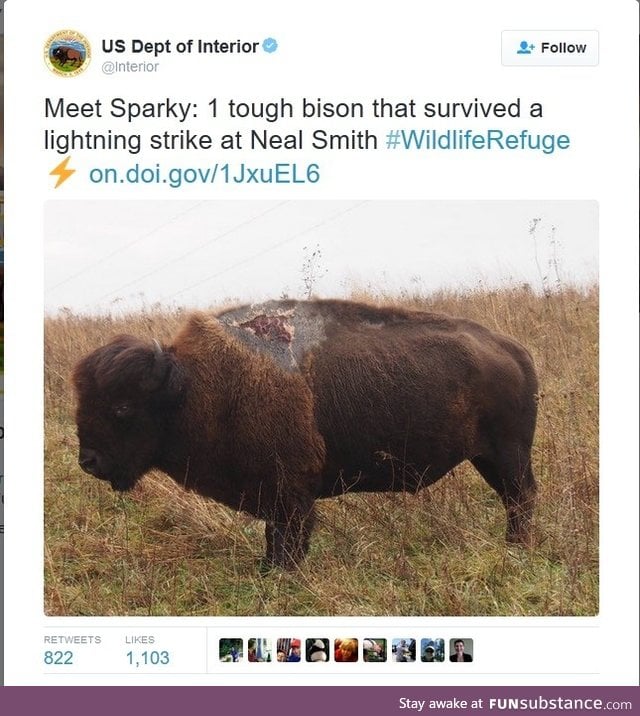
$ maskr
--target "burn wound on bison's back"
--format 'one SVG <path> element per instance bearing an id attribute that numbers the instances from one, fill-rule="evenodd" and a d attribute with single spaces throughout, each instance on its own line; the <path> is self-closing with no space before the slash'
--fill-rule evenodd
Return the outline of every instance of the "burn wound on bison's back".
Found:
<path id="1" fill-rule="evenodd" d="M 306 305 L 288 301 L 273 301 L 264 304 L 244 306 L 224 312 L 217 317 L 227 330 L 253 351 L 269 355 L 285 370 L 298 370 L 305 355 L 325 338 L 323 317 Z"/>
<path id="2" fill-rule="evenodd" d="M 275 315 L 269 316 L 261 314 L 256 316 L 252 319 L 239 324 L 241 328 L 245 328 L 252 331 L 258 336 L 270 341 L 277 341 L 285 343 L 292 343 L 295 328 L 288 322 L 287 316 Z"/>

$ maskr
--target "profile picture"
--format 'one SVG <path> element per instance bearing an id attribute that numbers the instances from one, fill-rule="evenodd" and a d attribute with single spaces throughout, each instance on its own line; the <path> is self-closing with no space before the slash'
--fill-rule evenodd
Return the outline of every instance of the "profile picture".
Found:
<path id="1" fill-rule="evenodd" d="M 242 661 L 243 655 L 243 639 L 239 638 L 232 638 L 230 639 L 224 638 L 219 640 L 219 660 L 222 662 L 236 663 Z"/>
<path id="2" fill-rule="evenodd" d="M 368 663 L 377 662 L 385 662 L 387 659 L 387 640 L 383 638 L 364 638 L 362 646 L 362 651 L 363 661 Z"/>
<path id="3" fill-rule="evenodd" d="M 83 71 L 89 63 L 91 52 L 88 40 L 79 32 L 72 30 L 64 30 L 53 34 L 45 44 L 45 62 L 51 71 L 60 76 L 75 76 Z"/>
<path id="4" fill-rule="evenodd" d="M 473 662 L 473 639 L 463 638 L 456 638 L 454 639 L 450 639 L 450 653 L 449 660 L 452 662 Z"/>
<path id="5" fill-rule="evenodd" d="M 411 662 L 415 662 L 416 658 L 416 643 L 415 639 L 407 638 L 398 638 L 392 640 L 392 647 L 393 661 L 404 663 Z"/>
<path id="6" fill-rule="evenodd" d="M 445 643 L 443 638 L 424 638 L 421 640 L 420 653 L 422 662 L 443 662 L 445 659 Z"/>
<path id="7" fill-rule="evenodd" d="M 334 660 L 337 662 L 354 662 L 358 661 L 358 640 L 355 638 L 338 638 L 334 640 Z"/>
<path id="8" fill-rule="evenodd" d="M 247 660 L 250 662 L 271 662 L 273 657 L 272 650 L 273 652 L 272 640 L 263 638 L 249 638 L 247 646 Z"/>
<path id="9" fill-rule="evenodd" d="M 306 662 L 329 662 L 329 640 L 325 638 L 318 638 L 312 639 L 310 638 L 306 640 Z"/>
<path id="10" fill-rule="evenodd" d="M 276 645 L 276 661 L 293 663 L 301 661 L 301 640 L 297 638 L 278 638 Z"/>

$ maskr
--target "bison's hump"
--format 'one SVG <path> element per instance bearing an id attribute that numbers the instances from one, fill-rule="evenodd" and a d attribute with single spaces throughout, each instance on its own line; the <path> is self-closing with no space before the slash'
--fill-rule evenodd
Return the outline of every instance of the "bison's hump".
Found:
<path id="1" fill-rule="evenodd" d="M 291 301 L 272 301 L 266 303 L 243 306 L 226 311 L 218 315 L 218 319 L 225 329 L 253 351 L 271 356 L 279 366 L 289 371 L 298 370 L 305 355 L 325 339 L 325 318 L 314 308 L 313 304 Z"/>

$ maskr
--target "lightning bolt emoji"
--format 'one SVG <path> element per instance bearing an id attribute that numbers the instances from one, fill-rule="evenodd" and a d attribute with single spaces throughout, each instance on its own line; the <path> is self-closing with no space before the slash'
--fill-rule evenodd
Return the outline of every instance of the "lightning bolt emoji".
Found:
<path id="1" fill-rule="evenodd" d="M 57 165 L 52 171 L 51 169 L 50 175 L 57 176 L 58 178 L 57 182 L 54 188 L 56 189 L 68 179 L 77 170 L 73 169 L 67 169 L 67 165 L 71 158 L 69 155 L 64 160 Z"/>

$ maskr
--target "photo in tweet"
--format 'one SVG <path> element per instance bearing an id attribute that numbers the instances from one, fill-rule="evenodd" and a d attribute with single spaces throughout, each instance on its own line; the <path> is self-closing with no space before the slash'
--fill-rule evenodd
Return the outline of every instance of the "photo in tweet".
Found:
<path id="1" fill-rule="evenodd" d="M 48 202 L 45 215 L 45 605 L 48 616 L 411 616 L 586 616 L 598 614 L 598 210 L 595 202 L 301 202 L 107 202 Z"/>

